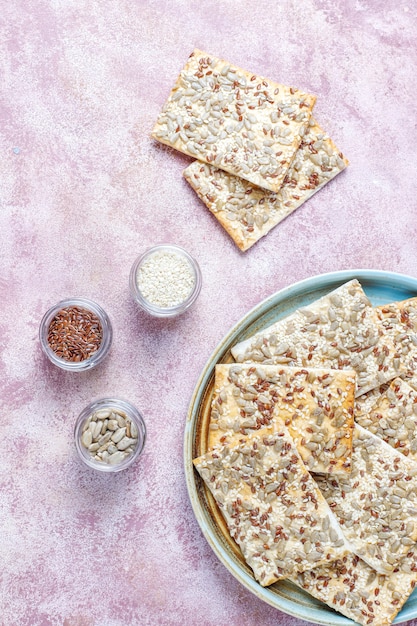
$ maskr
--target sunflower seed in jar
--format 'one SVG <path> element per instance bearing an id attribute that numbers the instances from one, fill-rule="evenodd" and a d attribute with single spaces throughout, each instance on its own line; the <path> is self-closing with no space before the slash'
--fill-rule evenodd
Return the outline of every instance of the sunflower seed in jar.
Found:
<path id="1" fill-rule="evenodd" d="M 113 408 L 111 410 L 103 409 L 93 412 L 84 422 L 80 439 L 81 446 L 90 454 L 91 458 L 103 464 L 116 465 L 128 458 L 137 448 L 139 432 L 136 424 L 124 411 Z"/>

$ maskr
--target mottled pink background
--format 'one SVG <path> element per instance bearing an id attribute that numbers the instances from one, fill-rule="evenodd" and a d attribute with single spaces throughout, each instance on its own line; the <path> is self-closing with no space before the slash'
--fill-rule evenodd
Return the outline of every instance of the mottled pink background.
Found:
<path id="1" fill-rule="evenodd" d="M 266 605 L 237 583 L 213 554 L 195 521 L 186 490 L 182 464 L 182 439 L 187 406 L 202 367 L 223 335 L 257 302 L 283 286 L 314 274 L 347 268 L 387 269 L 417 276 L 416 156 L 417 132 L 416 10 L 413 0 L 305 0 L 301 1 L 235 0 L 0 0 L 0 120 L 0 234 L 1 256 L 0 375 L 1 379 L 0 450 L 0 621 L 3 626 L 272 625 L 300 626 L 301 622 Z M 318 95 L 315 116 L 351 161 L 351 167 L 248 252 L 241 254 L 180 176 L 189 159 L 150 140 L 151 128 L 183 64 L 195 46 L 275 80 L 295 85 Z M 134 467 L 118 476 L 101 476 L 79 465 L 71 438 L 75 417 L 90 400 L 110 394 L 121 395 L 136 404 L 145 415 L 148 431 L 147 451 Z M 44 361 L 36 335 L 43 311 L 65 296 L 88 296 L 103 305 L 114 323 L 114 348 L 105 363 L 92 372 L 78 375 L 62 372 Z M 127 292 L 131 262 L 149 245 L 170 241 L 186 247 L 200 262 L 204 285 L 195 309 L 175 321 L 152 321 L 139 312 Z"/>

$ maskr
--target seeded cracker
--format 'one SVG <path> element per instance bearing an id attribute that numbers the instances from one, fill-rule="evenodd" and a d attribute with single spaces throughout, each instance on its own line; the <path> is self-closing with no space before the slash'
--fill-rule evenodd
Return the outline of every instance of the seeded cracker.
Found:
<path id="1" fill-rule="evenodd" d="M 155 125 L 152 136 L 161 142 L 202 161 L 216 166 L 271 191 L 279 190 L 308 124 L 316 98 L 297 89 L 276 83 L 248 72 L 199 50 L 194 50 L 181 73 Z"/>
<path id="2" fill-rule="evenodd" d="M 348 162 L 332 141 L 311 117 L 303 139 L 279 191 L 275 193 L 255 186 L 240 178 L 213 166 L 196 161 L 186 168 L 183 173 L 184 177 L 242 251 L 247 250 L 286 217 L 300 206 L 340 172 L 347 167 Z"/>
<path id="3" fill-rule="evenodd" d="M 240 547 L 244 557 L 259 583 L 264 586 L 291 575 L 344 556 L 347 552 L 347 545 L 340 529 L 331 511 L 303 463 L 286 428 L 280 425 L 276 432 L 259 436 L 252 434 L 232 446 L 224 446 L 208 453 L 194 461 L 194 465 L 212 493 L 227 523 L 231 536 Z"/>
<path id="4" fill-rule="evenodd" d="M 355 403 L 355 408 L 354 415 L 356 420 L 357 416 L 362 414 L 366 414 L 370 412 L 378 401 L 388 388 L 390 383 L 386 383 L 356 398 Z"/>
<path id="5" fill-rule="evenodd" d="M 406 300 L 385 305 L 376 308 L 376 310 L 381 326 L 386 334 L 393 338 L 395 347 L 402 361 L 405 363 L 407 371 L 406 376 L 411 377 L 417 373 L 417 297 Z"/>
<path id="6" fill-rule="evenodd" d="M 286 425 L 296 444 L 298 451 L 309 470 L 319 473 L 345 473 L 350 471 L 351 462 L 355 382 L 356 372 L 319 369 L 304 369 L 279 366 L 226 365 L 216 365 L 215 376 L 215 394 L 212 405 L 208 443 L 209 450 L 219 445 L 236 443 L 242 436 L 267 426 L 274 427 L 274 420 Z"/>
<path id="7" fill-rule="evenodd" d="M 379 323 L 385 335 L 389 336 L 393 341 L 396 352 L 395 368 L 401 363 L 401 375 L 413 388 L 417 389 L 417 297 L 406 300 L 383 305 L 375 308 Z M 388 383 L 357 398 L 355 412 L 363 415 L 372 410 L 374 406 L 388 389 Z"/>
<path id="8" fill-rule="evenodd" d="M 263 330 L 232 348 L 232 354 L 237 362 L 252 362 L 268 364 L 283 364 L 302 367 L 323 367 L 333 369 L 354 369 L 357 373 L 357 397 L 393 379 L 402 372 L 401 364 L 390 337 L 384 334 L 376 319 L 376 313 L 358 281 L 354 279 L 346 283 L 334 291 Z"/>
<path id="9" fill-rule="evenodd" d="M 344 535 L 353 547 L 353 552 L 359 556 L 378 572 L 387 573 L 394 571 L 402 557 L 406 555 L 417 539 L 417 463 L 400 454 L 379 438 L 360 426 L 355 424 L 353 439 L 352 469 L 349 475 L 328 477 L 316 476 L 317 483 L 323 495 L 342 526 Z"/>
<path id="10" fill-rule="evenodd" d="M 417 557 L 414 547 L 401 562 L 396 572 L 388 575 L 378 574 L 359 557 L 351 555 L 327 565 L 291 577 L 291 580 L 315 597 L 349 618 L 362 625 L 389 626 L 415 587 L 417 578 Z"/>
<path id="11" fill-rule="evenodd" d="M 401 378 L 396 378 L 379 398 L 371 410 L 366 413 L 356 414 L 355 419 L 362 426 L 385 441 L 394 448 L 403 454 L 417 461 L 417 391 Z"/>

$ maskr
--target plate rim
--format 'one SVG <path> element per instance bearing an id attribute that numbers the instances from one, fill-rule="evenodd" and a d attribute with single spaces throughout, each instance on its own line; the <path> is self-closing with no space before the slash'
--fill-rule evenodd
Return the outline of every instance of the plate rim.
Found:
<path id="1" fill-rule="evenodd" d="M 207 360 L 196 384 L 188 408 L 184 434 L 183 453 L 184 470 L 188 495 L 197 522 L 205 538 L 217 557 L 230 573 L 247 589 L 256 596 L 276 609 L 294 617 L 326 626 L 356 624 L 352 620 L 335 611 L 331 621 L 323 617 L 322 607 L 304 607 L 298 604 L 296 609 L 292 606 L 295 601 L 282 599 L 277 604 L 277 596 L 266 587 L 261 586 L 239 566 L 231 560 L 225 551 L 219 544 L 213 532 L 202 517 L 204 512 L 200 502 L 195 484 L 195 476 L 192 463 L 193 431 L 198 413 L 198 409 L 215 365 L 233 343 L 235 337 L 269 309 L 292 296 L 301 295 L 303 291 L 309 292 L 313 288 L 321 289 L 336 283 L 342 284 L 355 278 L 361 283 L 378 283 L 385 286 L 406 289 L 417 292 L 417 278 L 405 274 L 382 270 L 368 269 L 346 269 L 311 276 L 295 282 L 280 289 L 258 303 L 239 319 L 219 342 Z M 417 610 L 411 615 L 402 614 L 403 608 L 396 617 L 393 623 L 397 624 L 417 617 Z"/>

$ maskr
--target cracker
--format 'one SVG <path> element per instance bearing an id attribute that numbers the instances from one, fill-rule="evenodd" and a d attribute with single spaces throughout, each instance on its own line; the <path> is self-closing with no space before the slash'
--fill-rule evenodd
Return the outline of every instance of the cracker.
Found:
<path id="1" fill-rule="evenodd" d="M 417 461 L 417 391 L 401 378 L 396 378 L 379 398 L 370 411 L 355 415 L 356 422 L 380 438 L 406 456 Z"/>
<path id="2" fill-rule="evenodd" d="M 183 173 L 184 177 L 238 246 L 243 252 L 248 249 L 286 217 L 300 206 L 347 166 L 348 162 L 333 142 L 311 117 L 301 144 L 278 192 L 267 191 L 216 167 L 196 161 L 186 168 Z"/>
<path id="3" fill-rule="evenodd" d="M 271 425 L 277 420 L 287 427 L 297 446 L 299 453 L 310 471 L 336 474 L 349 472 L 351 464 L 355 381 L 356 372 L 320 369 L 305 369 L 268 365 L 256 367 L 249 364 L 239 365 L 222 364 L 215 367 L 215 393 L 212 404 L 208 445 L 210 449 L 220 445 L 234 443 L 246 434 Z"/>
<path id="4" fill-rule="evenodd" d="M 353 554 L 347 556 L 342 559 L 297 575 L 290 579 L 313 596 L 354 621 L 365 626 L 389 626 L 416 586 L 417 576 L 417 556 L 415 548 L 411 548 L 407 556 L 403 559 L 394 573 L 386 575 L 379 574 L 361 559 Z"/>
<path id="5" fill-rule="evenodd" d="M 405 379 L 410 386 L 417 389 L 417 298 L 411 298 L 407 300 L 382 305 L 374 308 L 379 322 L 384 334 L 390 337 L 395 347 L 397 363 L 401 363 L 401 377 Z M 370 412 L 386 391 L 389 385 L 385 384 L 357 398 L 355 413 L 364 415 Z"/>
<path id="6" fill-rule="evenodd" d="M 316 477 L 318 486 L 341 524 L 345 536 L 352 545 L 352 551 L 380 573 L 388 573 L 395 570 L 401 558 L 405 556 L 417 538 L 417 464 L 399 453 L 378 437 L 356 424 L 353 437 L 352 470 L 346 476 Z"/>
<path id="7" fill-rule="evenodd" d="M 309 305 L 295 312 L 233 347 L 232 354 L 236 361 L 308 367 L 321 367 L 333 369 L 354 369 L 357 373 L 357 397 L 393 379 L 401 373 L 402 367 L 394 348 L 392 338 L 384 334 L 377 322 L 376 313 L 358 281 L 354 279 L 344 284 L 332 292 Z"/>
<path id="8" fill-rule="evenodd" d="M 152 134 L 153 138 L 193 157 L 216 166 L 271 191 L 278 191 L 297 150 L 309 121 L 316 97 L 277 83 L 248 72 L 199 50 L 193 50 L 158 118 Z"/>
<path id="9" fill-rule="evenodd" d="M 275 432 L 260 436 L 256 433 L 243 438 L 236 445 L 217 448 L 194 460 L 194 465 L 213 495 L 225 519 L 231 536 L 239 546 L 245 559 L 260 584 L 266 586 L 278 580 L 344 556 L 349 551 L 342 532 L 331 511 L 301 459 L 294 443 L 286 428 L 280 424 Z"/>
<path id="10" fill-rule="evenodd" d="M 358 415 L 364 415 L 370 412 L 378 401 L 388 388 L 390 383 L 385 383 L 385 384 L 375 388 L 356 398 L 355 405 L 355 410 L 354 414 L 356 419 Z"/>
<path id="11" fill-rule="evenodd" d="M 393 338 L 394 344 L 399 355 L 407 370 L 405 377 L 413 377 L 417 372 L 417 298 L 415 297 L 402 301 L 375 307 L 381 326 L 386 334 Z"/>

